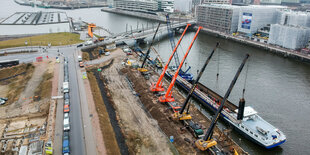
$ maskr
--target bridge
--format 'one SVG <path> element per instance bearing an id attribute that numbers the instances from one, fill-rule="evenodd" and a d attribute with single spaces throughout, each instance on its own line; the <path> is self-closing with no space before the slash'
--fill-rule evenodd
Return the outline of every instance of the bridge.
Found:
<path id="1" fill-rule="evenodd" d="M 111 36 L 106 37 L 104 41 L 103 42 L 99 42 L 89 46 L 84 47 L 80 50 L 88 50 L 101 46 L 113 43 L 120 44 L 121 44 L 127 41 L 131 41 L 135 40 L 144 41 L 145 38 L 152 37 L 154 34 L 157 27 L 157 25 L 155 24 L 150 27 L 145 28 L 147 29 L 142 28 L 133 30 L 131 28 L 129 31 L 116 34 L 112 34 Z M 185 28 L 188 23 L 194 25 L 195 23 L 194 19 L 186 22 L 181 22 L 171 23 L 171 28 L 175 30 L 177 29 L 184 28 Z M 167 33 L 167 25 L 162 23 L 158 31 L 158 34 L 161 34 L 166 35 Z"/>

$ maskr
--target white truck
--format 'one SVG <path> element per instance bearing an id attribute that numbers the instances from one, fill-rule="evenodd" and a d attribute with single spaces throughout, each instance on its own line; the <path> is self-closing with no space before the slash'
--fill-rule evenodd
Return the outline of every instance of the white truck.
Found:
<path id="1" fill-rule="evenodd" d="M 63 92 L 65 93 L 69 93 L 69 82 L 63 82 Z"/>

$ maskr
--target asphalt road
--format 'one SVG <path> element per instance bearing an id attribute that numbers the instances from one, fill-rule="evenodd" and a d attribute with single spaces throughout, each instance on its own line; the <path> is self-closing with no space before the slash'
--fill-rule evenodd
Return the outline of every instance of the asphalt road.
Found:
<path id="1" fill-rule="evenodd" d="M 70 115 L 69 113 L 70 121 L 70 154 L 82 155 L 86 154 L 85 147 L 83 125 L 81 112 L 80 103 L 81 105 L 80 98 L 80 94 L 77 79 L 77 73 L 76 75 L 77 69 L 77 64 L 75 61 L 77 58 L 74 57 L 75 48 L 66 48 L 66 51 L 64 52 L 64 56 L 68 57 L 69 63 L 68 62 L 69 77 L 69 81 L 70 93 L 69 91 L 70 97 Z"/>

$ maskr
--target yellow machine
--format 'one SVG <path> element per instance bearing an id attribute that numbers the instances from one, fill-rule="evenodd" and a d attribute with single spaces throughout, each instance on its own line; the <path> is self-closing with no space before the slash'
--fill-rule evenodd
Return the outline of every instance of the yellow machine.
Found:
<path id="1" fill-rule="evenodd" d="M 204 151 L 211 147 L 215 146 L 216 144 L 217 146 L 217 142 L 216 141 L 211 139 L 211 140 L 206 141 L 202 139 L 200 139 L 196 141 L 195 144 L 195 145 L 199 150 Z"/>
<path id="2" fill-rule="evenodd" d="M 175 119 L 182 120 L 188 120 L 192 119 L 192 116 L 189 114 L 184 112 L 183 114 L 178 113 L 180 112 L 176 112 L 173 114 L 173 118 Z"/>
<path id="3" fill-rule="evenodd" d="M 147 72 L 149 70 L 145 68 L 138 68 L 138 71 L 143 72 Z"/>

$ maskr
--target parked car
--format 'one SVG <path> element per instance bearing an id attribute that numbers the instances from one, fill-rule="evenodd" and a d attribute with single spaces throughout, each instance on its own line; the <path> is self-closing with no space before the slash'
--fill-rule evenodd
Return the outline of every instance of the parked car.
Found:
<path id="1" fill-rule="evenodd" d="M 78 44 L 77 47 L 83 47 L 83 44 Z"/>
<path id="2" fill-rule="evenodd" d="M 63 140 L 69 140 L 69 132 L 68 131 L 64 131 L 63 134 Z"/>
<path id="3" fill-rule="evenodd" d="M 70 125 L 69 118 L 65 118 L 64 120 L 63 127 L 64 127 L 64 131 L 69 131 L 70 129 Z"/>
<path id="4" fill-rule="evenodd" d="M 70 111 L 69 106 L 70 105 L 64 105 L 64 112 L 67 113 Z"/>
<path id="5" fill-rule="evenodd" d="M 69 99 L 65 99 L 64 101 L 64 105 L 70 105 L 70 100 Z"/>
<path id="6" fill-rule="evenodd" d="M 78 57 L 78 61 L 81 62 L 82 60 L 82 56 L 79 55 Z"/>
<path id="7" fill-rule="evenodd" d="M 1 97 L 0 98 L 2 100 L 7 101 L 8 99 L 9 98 Z"/>
<path id="8" fill-rule="evenodd" d="M 63 154 L 71 153 L 70 152 L 69 143 L 69 139 L 67 140 L 63 140 Z"/>
<path id="9" fill-rule="evenodd" d="M 64 113 L 64 119 L 69 119 L 69 113 Z"/>
<path id="10" fill-rule="evenodd" d="M 0 105 L 2 105 L 6 103 L 6 101 L 1 99 L 0 100 Z"/>
<path id="11" fill-rule="evenodd" d="M 69 93 L 64 93 L 64 97 L 65 101 L 66 99 L 70 99 Z"/>

